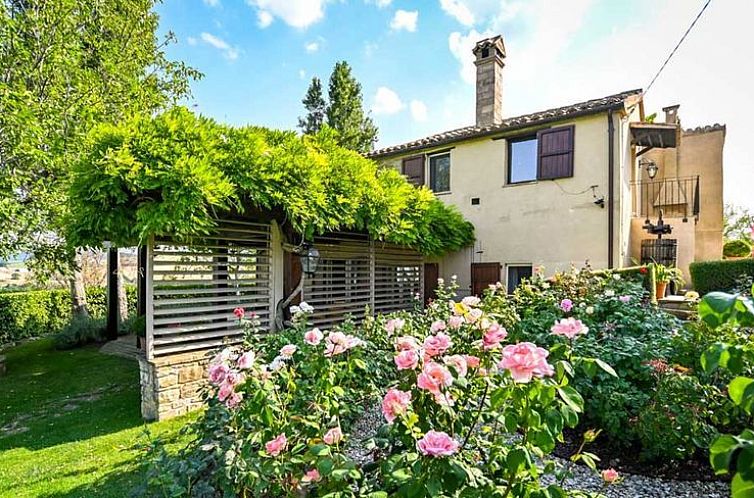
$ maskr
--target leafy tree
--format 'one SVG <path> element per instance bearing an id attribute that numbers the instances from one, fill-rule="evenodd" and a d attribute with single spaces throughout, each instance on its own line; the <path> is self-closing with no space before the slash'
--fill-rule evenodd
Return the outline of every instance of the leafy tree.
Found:
<path id="1" fill-rule="evenodd" d="M 341 61 L 336 64 L 330 77 L 328 91 L 328 103 L 322 96 L 321 82 L 317 77 L 313 78 L 303 102 L 308 114 L 303 118 L 299 118 L 299 127 L 307 134 L 313 134 L 320 130 L 324 123 L 338 132 L 338 144 L 344 147 L 364 154 L 372 150 L 377 139 L 378 130 L 371 118 L 367 116 L 363 108 L 363 100 L 360 83 L 355 79 L 347 62 Z"/>
<path id="2" fill-rule="evenodd" d="M 164 54 L 164 46 L 174 39 L 171 33 L 161 40 L 155 36 L 159 17 L 152 11 L 157 0 L 4 0 L 0 5 L 0 168 L 0 258 L 23 252 L 32 254 L 32 266 L 46 272 L 60 271 L 73 276 L 72 283 L 80 282 L 75 259 L 76 250 L 65 241 L 65 217 L 67 209 L 67 181 L 69 165 L 76 162 L 84 135 L 97 123 L 117 121 L 130 115 L 154 112 L 189 94 L 189 80 L 200 77 L 199 73 L 180 62 L 169 61 Z M 72 285 L 75 306 L 86 309 L 82 299 L 83 285 Z"/>
<path id="3" fill-rule="evenodd" d="M 724 225 L 723 234 L 725 240 L 748 239 L 753 236 L 752 231 L 754 228 L 754 215 L 747 208 L 731 204 L 726 204 L 724 211 Z"/>
<path id="4" fill-rule="evenodd" d="M 322 86 L 319 77 L 313 77 L 305 97 L 302 101 L 308 114 L 303 118 L 299 118 L 299 126 L 305 134 L 315 134 L 320 130 L 323 124 L 327 110 L 326 103 L 322 93 Z"/>
<path id="5" fill-rule="evenodd" d="M 330 78 L 328 92 L 329 103 L 327 109 L 327 124 L 339 132 L 339 144 L 344 147 L 364 153 L 372 150 L 377 139 L 378 131 L 371 118 L 365 115 L 360 82 L 355 79 L 347 62 L 341 61 L 336 63 Z"/>

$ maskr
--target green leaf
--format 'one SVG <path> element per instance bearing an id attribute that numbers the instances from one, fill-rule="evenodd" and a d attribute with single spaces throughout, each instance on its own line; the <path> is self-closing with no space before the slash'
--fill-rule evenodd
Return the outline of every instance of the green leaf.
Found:
<path id="1" fill-rule="evenodd" d="M 597 365 L 604 371 L 610 375 L 617 378 L 619 376 L 618 375 L 612 367 L 607 363 L 600 359 L 596 358 L 594 360 Z"/>
<path id="2" fill-rule="evenodd" d="M 748 412 L 751 412 L 752 404 L 754 401 L 754 379 L 743 377 L 736 377 L 728 384 L 729 395 L 736 405 L 738 405 Z"/>
<path id="3" fill-rule="evenodd" d="M 745 480 L 739 472 L 733 478 L 731 482 L 731 498 L 754 498 L 754 483 L 750 480 Z"/>
<path id="4" fill-rule="evenodd" d="M 562 399 L 573 411 L 577 413 L 581 413 L 583 409 L 584 402 L 583 397 L 579 394 L 577 390 L 571 386 L 567 386 L 556 389 Z"/>
<path id="5" fill-rule="evenodd" d="M 717 438 L 710 447 L 710 463 L 716 474 L 719 475 L 728 473 L 730 469 L 731 457 L 733 452 L 738 446 L 736 438 L 731 435 L 726 434 Z"/>

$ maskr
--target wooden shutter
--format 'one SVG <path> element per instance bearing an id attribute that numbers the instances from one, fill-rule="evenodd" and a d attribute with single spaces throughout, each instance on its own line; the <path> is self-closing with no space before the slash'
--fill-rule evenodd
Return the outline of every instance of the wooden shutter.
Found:
<path id="1" fill-rule="evenodd" d="M 409 182 L 416 186 L 423 186 L 425 182 L 424 171 L 424 156 L 417 156 L 415 157 L 403 159 L 402 166 L 402 174 L 406 176 Z"/>
<path id="2" fill-rule="evenodd" d="M 574 125 L 548 129 L 539 131 L 537 135 L 538 141 L 538 156 L 537 179 L 549 179 L 569 177 L 573 177 L 574 149 Z"/>
<path id="3" fill-rule="evenodd" d="M 491 262 L 487 263 L 471 263 L 472 294 L 481 297 L 484 290 L 500 281 L 501 264 L 498 262 Z"/>

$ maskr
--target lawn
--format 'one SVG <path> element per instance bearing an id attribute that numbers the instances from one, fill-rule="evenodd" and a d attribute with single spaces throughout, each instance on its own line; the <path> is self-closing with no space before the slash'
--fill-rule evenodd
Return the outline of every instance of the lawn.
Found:
<path id="1" fill-rule="evenodd" d="M 140 415 L 139 374 L 136 361 L 100 354 L 96 346 L 67 351 L 54 350 L 51 339 L 42 339 L 18 346 L 5 352 L 8 374 L 0 378 L 0 497 L 127 497 L 143 475 L 139 465 L 139 444 L 145 442 L 145 430 L 167 439 L 178 438 L 178 431 L 190 418 L 184 417 L 164 422 L 144 424 Z"/>

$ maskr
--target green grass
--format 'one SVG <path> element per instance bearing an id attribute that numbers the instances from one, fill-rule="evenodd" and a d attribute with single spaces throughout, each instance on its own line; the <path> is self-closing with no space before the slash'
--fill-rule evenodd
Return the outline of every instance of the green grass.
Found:
<path id="1" fill-rule="evenodd" d="M 137 448 L 145 442 L 145 428 L 154 436 L 178 440 L 178 431 L 192 416 L 145 425 L 140 415 L 139 373 L 136 361 L 100 354 L 95 346 L 68 351 L 58 351 L 53 348 L 51 339 L 40 339 L 4 352 L 8 371 L 0 380 L 0 497 L 127 497 L 144 476 L 139 464 L 142 451 Z"/>

